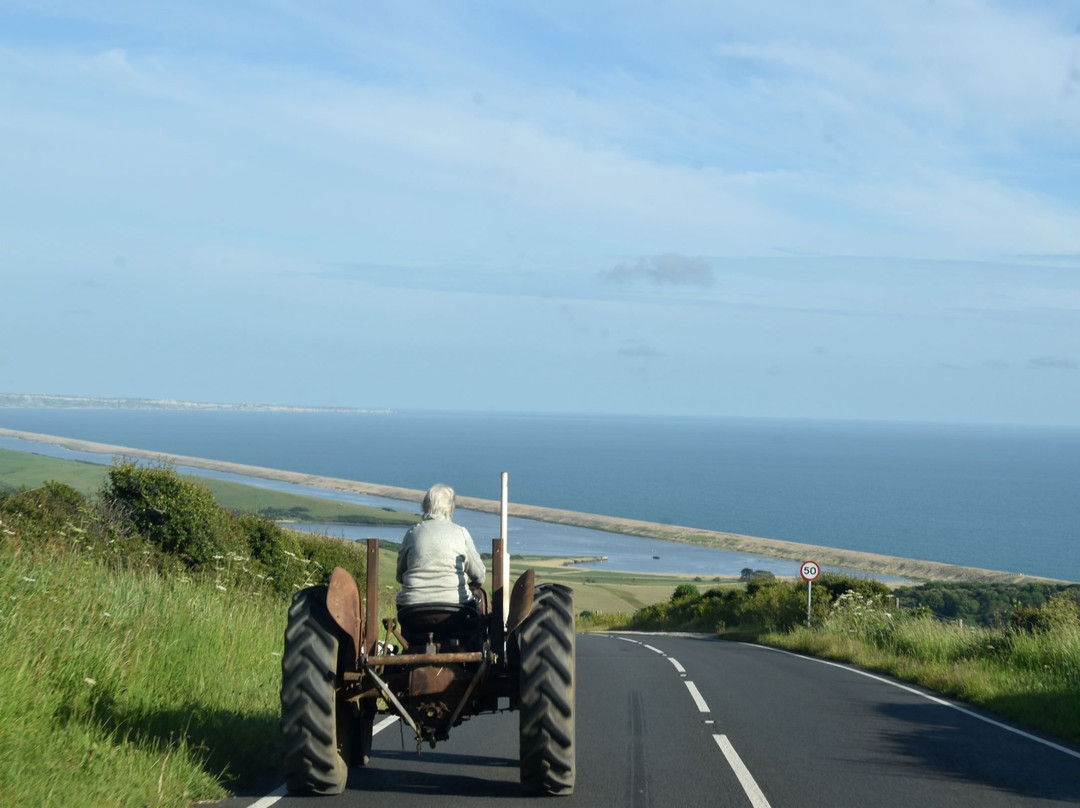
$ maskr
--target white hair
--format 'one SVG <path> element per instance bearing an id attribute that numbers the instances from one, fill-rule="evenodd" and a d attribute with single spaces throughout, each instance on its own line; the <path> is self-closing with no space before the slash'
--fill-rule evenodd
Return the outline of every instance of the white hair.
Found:
<path id="1" fill-rule="evenodd" d="M 438 482 L 430 488 L 424 498 L 422 506 L 424 517 L 444 518 L 448 519 L 452 517 L 455 506 L 455 491 L 449 486 Z"/>

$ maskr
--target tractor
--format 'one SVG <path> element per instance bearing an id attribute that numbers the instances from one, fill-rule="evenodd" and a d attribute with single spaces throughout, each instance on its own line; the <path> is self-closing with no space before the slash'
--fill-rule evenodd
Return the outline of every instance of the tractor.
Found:
<path id="1" fill-rule="evenodd" d="M 575 630 L 572 589 L 559 584 L 536 584 L 534 569 L 524 571 L 508 593 L 509 555 L 506 550 L 506 477 L 503 473 L 501 536 L 492 541 L 492 593 L 476 588 L 473 604 L 425 604 L 398 608 L 396 616 L 378 620 L 378 539 L 367 539 L 365 596 L 347 570 L 334 568 L 328 585 L 302 589 L 292 599 L 284 639 L 281 693 L 285 780 L 289 794 L 326 795 L 343 792 L 350 767 L 364 767 L 370 763 L 374 722 L 378 714 L 395 715 L 415 733 L 418 755 L 425 742 L 432 746 L 448 738 L 451 729 L 478 713 L 519 712 L 520 781 L 527 794 L 571 795 L 575 786 Z"/>

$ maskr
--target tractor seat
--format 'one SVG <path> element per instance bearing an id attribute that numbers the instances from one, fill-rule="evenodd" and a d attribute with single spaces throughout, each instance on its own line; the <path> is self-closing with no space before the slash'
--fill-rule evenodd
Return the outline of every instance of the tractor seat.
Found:
<path id="1" fill-rule="evenodd" d="M 403 634 L 411 645 L 414 641 L 423 642 L 430 633 L 438 639 L 467 639 L 477 635 L 481 627 L 481 614 L 473 603 L 426 603 L 398 606 L 397 612 L 398 620 Z"/>

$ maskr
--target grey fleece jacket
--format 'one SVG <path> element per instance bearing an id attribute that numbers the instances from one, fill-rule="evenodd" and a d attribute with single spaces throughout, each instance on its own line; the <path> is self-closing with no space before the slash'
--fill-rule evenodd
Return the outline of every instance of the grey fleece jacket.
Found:
<path id="1" fill-rule="evenodd" d="M 464 603 L 472 597 L 467 584 L 472 581 L 484 581 L 486 569 L 467 530 L 449 519 L 436 517 L 427 517 L 407 531 L 399 551 L 396 578 L 403 588 L 397 597 L 397 605 L 411 605 L 421 603 Z"/>

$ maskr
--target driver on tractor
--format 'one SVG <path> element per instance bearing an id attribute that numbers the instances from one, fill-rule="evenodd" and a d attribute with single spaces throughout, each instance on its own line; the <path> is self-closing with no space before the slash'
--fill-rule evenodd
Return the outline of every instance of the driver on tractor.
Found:
<path id="1" fill-rule="evenodd" d="M 397 596 L 398 617 L 406 636 L 434 632 L 441 634 L 468 635 L 470 626 L 475 626 L 480 614 L 471 589 L 481 590 L 486 574 L 486 569 L 468 530 L 452 521 L 455 505 L 455 492 L 450 486 L 440 483 L 432 486 L 423 499 L 422 521 L 406 532 L 398 555 L 396 579 L 403 587 Z"/>

